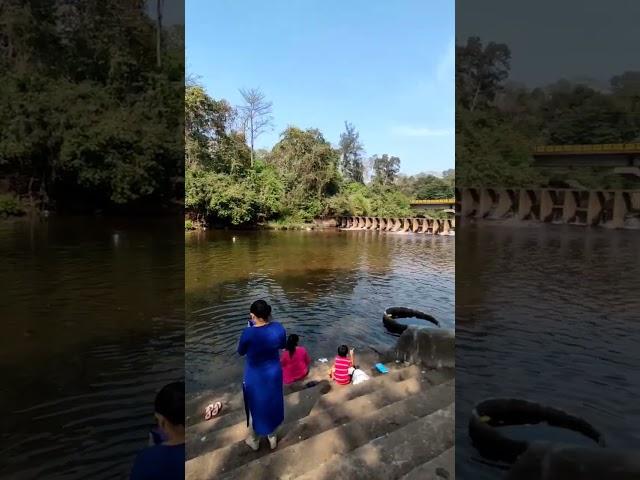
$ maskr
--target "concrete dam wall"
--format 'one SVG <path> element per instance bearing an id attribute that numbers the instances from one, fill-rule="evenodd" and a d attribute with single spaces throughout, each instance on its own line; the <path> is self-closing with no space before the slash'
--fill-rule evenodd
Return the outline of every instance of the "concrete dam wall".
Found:
<path id="1" fill-rule="evenodd" d="M 392 217 L 375 217 L 353 216 L 348 216 L 337 219 L 339 228 L 347 230 L 368 230 L 388 232 L 407 233 L 418 233 L 438 235 L 452 235 L 455 230 L 455 219 L 437 219 L 417 217 L 412 218 Z"/>
<path id="2" fill-rule="evenodd" d="M 498 188 L 456 188 L 456 215 L 461 218 L 488 219 L 507 219 L 587 226 L 601 226 L 620 229 L 640 229 L 640 191 L 610 190 L 581 190 L 550 188 L 526 188 L 520 189 Z"/>

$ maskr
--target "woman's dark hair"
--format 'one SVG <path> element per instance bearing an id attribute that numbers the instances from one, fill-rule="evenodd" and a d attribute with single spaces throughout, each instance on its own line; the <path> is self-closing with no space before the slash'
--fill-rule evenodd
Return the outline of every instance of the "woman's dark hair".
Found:
<path id="1" fill-rule="evenodd" d="M 299 341 L 299 336 L 295 334 L 290 334 L 287 339 L 286 345 L 286 349 L 289 353 L 292 358 L 294 354 Z"/>
<path id="2" fill-rule="evenodd" d="M 342 357 L 346 357 L 348 353 L 348 346 L 346 345 L 340 345 L 338 349 L 338 355 Z"/>
<path id="3" fill-rule="evenodd" d="M 250 313 L 254 314 L 257 317 L 267 322 L 268 322 L 271 314 L 271 307 L 266 301 L 262 300 L 257 300 L 252 303 L 250 309 Z"/>
<path id="4" fill-rule="evenodd" d="M 155 412 L 165 417 L 171 424 L 176 426 L 185 424 L 185 386 L 184 382 L 174 382 L 164 386 L 157 394 L 155 398 Z"/>

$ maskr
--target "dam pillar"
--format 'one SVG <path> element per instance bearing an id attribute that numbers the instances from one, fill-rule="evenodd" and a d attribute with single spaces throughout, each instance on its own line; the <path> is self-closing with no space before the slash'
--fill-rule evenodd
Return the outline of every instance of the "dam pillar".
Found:
<path id="1" fill-rule="evenodd" d="M 619 191 L 615 191 L 614 196 L 613 217 L 610 225 L 614 228 L 623 228 L 625 220 L 626 215 L 629 209 L 628 199 L 625 192 Z"/>
<path id="2" fill-rule="evenodd" d="M 591 226 L 600 223 L 602 215 L 603 210 L 604 196 L 603 192 L 591 191 L 589 195 L 587 211 L 587 224 Z"/>
<path id="3" fill-rule="evenodd" d="M 497 204 L 495 210 L 494 216 L 497 218 L 504 218 L 509 216 L 513 213 L 514 209 L 514 200 L 510 190 L 505 189 L 501 189 L 496 191 L 497 199 Z"/>
<path id="4" fill-rule="evenodd" d="M 553 221 L 553 212 L 555 204 L 554 198 L 556 197 L 557 191 L 552 192 L 547 189 L 543 189 L 540 193 L 540 221 Z"/>
<path id="5" fill-rule="evenodd" d="M 523 220 L 529 217 L 531 210 L 532 203 L 530 197 L 525 189 L 521 189 L 519 196 L 519 200 L 518 219 Z"/>
<path id="6" fill-rule="evenodd" d="M 476 213 L 476 218 L 484 218 L 488 216 L 493 206 L 492 189 L 480 189 L 479 196 L 480 199 L 478 209 Z"/>
<path id="7" fill-rule="evenodd" d="M 434 220 L 432 219 L 426 219 L 424 220 L 423 229 L 424 233 L 431 234 L 433 234 L 433 230 Z"/>
<path id="8" fill-rule="evenodd" d="M 464 188 L 462 190 L 460 210 L 460 215 L 463 217 L 468 217 L 474 215 L 478 209 L 479 205 L 479 198 L 478 194 L 476 190 L 472 188 Z"/>
<path id="9" fill-rule="evenodd" d="M 563 210 L 563 214 L 562 218 L 564 223 L 576 222 L 578 203 L 577 205 L 576 196 L 577 192 L 571 191 L 566 191 L 564 198 Z"/>

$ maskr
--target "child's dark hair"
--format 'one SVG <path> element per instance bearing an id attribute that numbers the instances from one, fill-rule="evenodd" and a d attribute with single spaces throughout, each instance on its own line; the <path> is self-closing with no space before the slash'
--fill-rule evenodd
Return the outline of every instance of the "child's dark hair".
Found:
<path id="1" fill-rule="evenodd" d="M 295 334 L 290 334 L 287 339 L 286 345 L 286 349 L 289 353 L 292 358 L 294 354 L 299 341 L 299 336 Z"/>
<path id="2" fill-rule="evenodd" d="M 250 313 L 254 314 L 257 317 L 263 320 L 268 322 L 271 314 L 271 307 L 266 301 L 262 300 L 256 300 L 251 304 L 250 309 Z"/>
<path id="3" fill-rule="evenodd" d="M 157 394 L 155 398 L 155 412 L 165 417 L 173 425 L 185 425 L 185 386 L 184 382 L 174 382 L 164 386 Z"/>
<path id="4" fill-rule="evenodd" d="M 346 357 L 348 353 L 348 346 L 346 345 L 340 345 L 338 349 L 338 355 L 342 357 Z"/>

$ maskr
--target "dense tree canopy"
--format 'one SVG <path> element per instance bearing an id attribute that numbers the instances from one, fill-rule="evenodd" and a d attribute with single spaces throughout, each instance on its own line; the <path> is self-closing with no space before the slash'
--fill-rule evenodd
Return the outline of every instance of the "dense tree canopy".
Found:
<path id="1" fill-rule="evenodd" d="M 41 208 L 94 208 L 143 201 L 158 208 L 182 196 L 183 156 L 182 120 L 183 116 L 183 34 L 177 27 L 161 31 L 162 68 L 157 68 L 157 33 L 154 20 L 148 16 L 144 2 L 119 0 L 107 3 L 96 0 L 83 2 L 20 0 L 10 0 L 0 8 L 0 21 L 4 27 L 0 37 L 0 120 L 4 126 L 0 133 L 0 175 L 16 195 L 38 199 Z"/>
<path id="2" fill-rule="evenodd" d="M 615 176 L 610 169 L 594 168 L 566 169 L 533 169 L 531 151 L 536 145 L 557 144 L 565 145 L 632 142 L 640 139 L 640 72 L 629 71 L 613 77 L 609 89 L 600 89 L 582 82 L 559 81 L 547 86 L 531 89 L 508 81 L 511 54 L 507 45 L 491 43 L 483 45 L 478 37 L 470 37 L 465 44 L 456 47 L 456 147 L 457 185 L 510 186 L 578 184 L 590 188 L 630 188 L 637 187 L 638 181 Z"/>
<path id="3" fill-rule="evenodd" d="M 447 172 L 444 178 L 418 176 L 409 180 L 410 187 L 403 189 L 398 176 L 400 158 L 385 154 L 373 157 L 377 176 L 366 186 L 363 176 L 363 147 L 353 126 L 347 123 L 337 149 L 316 129 L 303 130 L 294 126 L 287 127 L 271 150 L 259 149 L 255 151 L 253 165 L 250 160 L 250 148 L 241 130 L 244 124 L 235 121 L 239 113 L 226 101 L 213 99 L 198 82 L 189 82 L 185 93 L 186 123 L 185 133 L 186 155 L 186 208 L 188 217 L 199 222 L 223 225 L 244 225 L 271 221 L 287 223 L 303 223 L 319 216 L 351 214 L 388 216 L 393 215 L 410 215 L 410 201 L 414 198 L 439 198 L 452 195 L 453 171 Z"/>

